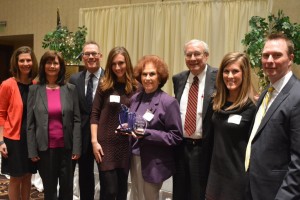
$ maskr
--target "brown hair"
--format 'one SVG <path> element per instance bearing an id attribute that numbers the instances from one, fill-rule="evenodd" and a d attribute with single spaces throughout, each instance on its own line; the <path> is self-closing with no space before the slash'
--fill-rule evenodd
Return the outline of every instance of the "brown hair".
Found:
<path id="1" fill-rule="evenodd" d="M 47 61 L 54 61 L 56 57 L 58 58 L 60 67 L 60 70 L 58 74 L 58 77 L 55 83 L 59 85 L 64 85 L 65 83 L 65 76 L 66 68 L 64 60 L 61 54 L 62 53 L 56 52 L 58 51 L 48 50 L 50 51 L 46 51 L 41 58 L 39 68 L 39 83 L 42 84 L 47 84 L 48 82 L 46 78 L 45 67 Z"/>
<path id="2" fill-rule="evenodd" d="M 105 69 L 105 74 L 100 83 L 99 83 L 101 87 L 102 92 L 113 88 L 117 80 L 117 78 L 112 69 L 113 67 L 113 59 L 119 54 L 124 56 L 126 65 L 126 70 L 125 77 L 126 75 L 125 82 L 125 90 L 126 94 L 130 94 L 133 90 L 137 89 L 137 83 L 133 75 L 133 68 L 129 54 L 125 47 L 114 47 L 109 53 Z"/>
<path id="3" fill-rule="evenodd" d="M 23 46 L 21 47 L 20 47 L 14 51 L 12 56 L 10 60 L 10 71 L 13 77 L 18 78 L 20 78 L 20 72 L 18 64 L 19 56 L 21 54 L 26 53 L 30 54 L 32 62 L 32 66 L 31 71 L 29 75 L 29 78 L 32 80 L 37 76 L 38 72 L 38 63 L 35 55 L 31 48 L 27 46 Z"/>
<path id="4" fill-rule="evenodd" d="M 143 56 L 138 62 L 134 70 L 134 75 L 137 80 L 141 83 L 141 75 L 143 71 L 146 64 L 151 63 L 156 67 L 157 75 L 158 73 L 158 78 L 160 83 L 158 87 L 161 88 L 164 86 L 167 81 L 169 77 L 169 74 L 167 64 L 159 57 L 155 55 L 145 55 L 147 56 Z"/>
<path id="5" fill-rule="evenodd" d="M 226 86 L 223 79 L 223 74 L 224 68 L 231 64 L 236 63 L 238 63 L 242 71 L 242 82 L 240 92 L 238 97 L 236 101 L 230 106 L 225 110 L 239 109 L 246 105 L 249 101 L 255 102 L 254 99 L 254 90 L 251 81 L 251 72 L 250 68 L 251 68 L 250 62 L 248 56 L 244 53 L 237 52 L 233 52 L 225 55 L 221 63 L 220 67 L 218 71 L 216 82 L 216 87 L 217 89 L 215 95 L 214 93 L 213 106 L 213 110 L 218 111 L 220 111 L 225 104 L 226 103 L 229 92 L 229 91 Z"/>
<path id="6" fill-rule="evenodd" d="M 281 39 L 285 40 L 286 42 L 288 51 L 287 54 L 290 55 L 294 53 L 294 45 L 293 41 L 288 38 L 284 33 L 279 32 L 277 33 L 271 33 L 271 34 L 267 36 L 266 41 Z"/>

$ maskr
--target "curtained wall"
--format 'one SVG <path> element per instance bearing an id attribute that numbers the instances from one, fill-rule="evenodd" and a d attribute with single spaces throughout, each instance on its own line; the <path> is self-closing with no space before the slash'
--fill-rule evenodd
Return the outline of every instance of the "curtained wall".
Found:
<path id="1" fill-rule="evenodd" d="M 90 8 L 83 8 L 79 10 L 79 26 L 85 25 L 88 29 L 87 39 L 95 40 L 100 44 L 104 57 L 102 64 L 105 65 L 108 53 L 114 46 L 123 46 L 128 49 L 134 65 L 136 64 L 138 59 L 147 54 L 154 54 L 163 58 L 169 66 L 170 76 L 171 76 L 186 69 L 183 52 L 183 45 L 189 40 L 194 38 L 204 40 L 209 46 L 210 50 L 209 63 L 213 66 L 217 67 L 226 53 L 233 51 L 243 51 L 243 47 L 241 41 L 247 31 L 249 31 L 248 20 L 254 15 L 265 17 L 271 12 L 272 4 L 273 0 L 228 0 L 222 1 L 206 0 L 200 1 L 181 1 L 145 3 L 139 4 L 121 5 Z M 164 87 L 164 90 L 170 94 L 173 92 L 171 78 Z"/>

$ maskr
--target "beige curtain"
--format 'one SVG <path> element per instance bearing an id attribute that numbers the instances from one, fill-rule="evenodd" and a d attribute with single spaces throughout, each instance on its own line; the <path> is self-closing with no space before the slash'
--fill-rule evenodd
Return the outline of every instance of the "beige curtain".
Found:
<path id="1" fill-rule="evenodd" d="M 125 46 L 129 52 L 134 66 L 138 59 L 147 54 L 154 54 L 163 58 L 169 67 L 170 77 L 164 89 L 167 93 L 172 94 L 173 90 L 172 85 L 171 76 L 186 69 L 183 52 L 183 45 L 189 40 L 194 38 L 203 40 L 208 44 L 210 49 L 209 64 L 215 67 L 218 67 L 224 54 L 233 51 L 243 51 L 243 46 L 240 41 L 244 38 L 245 33 L 249 31 L 248 21 L 252 16 L 257 15 L 265 17 L 270 13 L 272 6 L 272 0 L 202 0 L 198 1 L 183 1 L 159 2 L 142 4 L 120 5 L 107 7 L 87 8 L 80 9 L 79 14 L 79 26 L 85 25 L 88 29 L 87 40 L 95 40 L 100 44 L 104 57 L 101 66 L 105 66 L 107 56 L 110 50 L 116 46 Z"/>

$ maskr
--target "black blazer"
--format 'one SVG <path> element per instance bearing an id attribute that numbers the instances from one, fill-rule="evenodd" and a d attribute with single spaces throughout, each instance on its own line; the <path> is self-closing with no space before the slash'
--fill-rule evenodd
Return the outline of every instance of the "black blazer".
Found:
<path id="1" fill-rule="evenodd" d="M 249 174 L 249 188 L 253 199 L 258 200 L 283 200 L 300 199 L 300 81 L 293 75 L 272 103 L 261 123 L 253 140 L 252 141 Z M 262 101 L 267 91 L 264 91 L 258 102 L 258 108 Z"/>
<path id="2" fill-rule="evenodd" d="M 214 68 L 210 67 L 212 66 L 207 65 L 207 69 L 206 76 L 204 92 L 203 107 L 203 112 L 202 116 L 203 124 L 202 129 L 203 127 L 203 133 L 202 142 L 204 155 L 202 164 L 201 169 L 201 173 L 203 178 L 207 180 L 208 176 L 210 162 L 211 158 L 212 150 L 212 145 L 213 139 L 214 138 L 210 137 L 209 131 L 210 133 L 210 127 L 211 123 L 210 123 L 212 115 L 211 98 L 213 93 L 215 89 L 215 82 L 218 69 Z M 184 71 L 172 77 L 175 97 L 178 101 L 180 104 L 181 97 L 183 93 L 186 84 L 190 71 Z"/>
<path id="3" fill-rule="evenodd" d="M 81 117 L 81 124 L 82 142 L 82 153 L 86 153 L 88 147 L 91 142 L 90 120 L 91 109 L 89 109 L 86 101 L 85 94 L 85 77 L 87 70 L 82 71 L 72 75 L 69 80 L 69 83 L 74 84 L 76 87 L 78 91 L 79 102 Z M 101 73 L 100 77 L 104 76 L 104 71 L 101 67 Z"/>
<path id="4" fill-rule="evenodd" d="M 48 101 L 46 91 L 46 85 L 31 85 L 29 91 L 28 97 L 27 112 L 27 133 L 28 153 L 29 158 L 38 157 L 38 151 L 46 151 L 48 148 Z M 66 149 L 72 150 L 72 153 L 75 154 L 81 155 L 81 138 L 80 121 L 81 123 L 80 115 L 78 97 L 77 91 L 74 85 L 70 84 L 67 84 L 60 87 L 60 101 L 62 108 L 63 131 L 64 135 L 64 144 Z"/>

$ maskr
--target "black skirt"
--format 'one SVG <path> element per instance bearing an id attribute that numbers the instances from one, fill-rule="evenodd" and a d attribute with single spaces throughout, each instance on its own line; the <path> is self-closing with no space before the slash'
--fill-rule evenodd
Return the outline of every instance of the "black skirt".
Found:
<path id="1" fill-rule="evenodd" d="M 27 173 L 36 173 L 37 169 L 36 164 L 29 159 L 28 156 L 27 142 L 26 137 L 21 137 L 21 140 L 12 140 L 4 137 L 4 141 L 6 145 L 8 153 L 8 158 L 3 158 L 2 156 L 1 169 L 1 173 L 9 175 L 13 177 L 19 177 L 24 175 Z"/>

